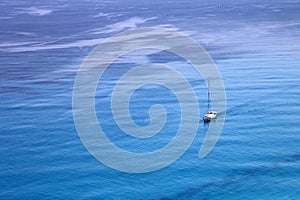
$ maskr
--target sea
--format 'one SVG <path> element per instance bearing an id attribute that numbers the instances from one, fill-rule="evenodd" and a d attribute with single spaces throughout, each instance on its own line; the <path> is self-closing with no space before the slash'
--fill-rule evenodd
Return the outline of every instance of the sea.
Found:
<path id="1" fill-rule="evenodd" d="M 136 0 L 80 0 L 76 1 L 58 0 L 48 1 L 2 0 L 0 7 L 0 190 L 0 199 L 141 199 L 145 200 L 174 199 L 266 199 L 271 200 L 300 199 L 300 11 L 300 1 L 259 0 L 215 0 L 211 1 L 197 0 L 140 1 Z M 129 113 L 134 123 L 144 128 L 151 122 L 149 111 L 152 104 L 160 104 L 167 114 L 164 126 L 159 133 L 152 138 L 136 138 L 127 134 L 119 128 L 112 113 L 111 100 L 114 87 L 125 72 L 145 63 L 157 63 L 182 69 L 196 96 L 199 106 L 199 121 L 194 139 L 186 151 L 173 162 L 160 169 L 139 173 L 124 172 L 106 164 L 92 155 L 80 137 L 74 119 L 73 93 L 75 81 L 81 66 L 95 47 L 107 39 L 123 32 L 148 27 L 175 30 L 201 45 L 212 59 L 222 78 L 226 94 L 226 114 L 224 126 L 214 147 L 206 157 L 199 159 L 199 151 L 208 129 L 213 123 L 204 123 L 201 118 L 207 111 L 207 87 L 202 76 L 187 70 L 182 58 L 164 51 L 134 53 L 122 56 L 109 65 L 102 81 L 100 77 L 95 96 L 95 111 L 102 129 L 113 144 L 129 152 L 144 153 L 158 151 L 175 138 L 181 122 L 180 103 L 172 91 L 154 83 L 135 90 L 129 102 Z"/>

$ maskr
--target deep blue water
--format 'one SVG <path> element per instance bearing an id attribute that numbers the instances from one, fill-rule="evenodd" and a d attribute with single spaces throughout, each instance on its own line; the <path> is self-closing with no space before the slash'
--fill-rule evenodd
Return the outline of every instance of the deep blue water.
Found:
<path id="1" fill-rule="evenodd" d="M 73 2 L 56 0 L 51 2 L 6 0 L 1 2 L 0 11 L 0 183 L 0 199 L 300 199 L 300 128 L 299 124 L 300 102 L 299 78 L 300 74 L 300 1 L 242 1 L 238 3 L 231 1 L 216 1 L 210 2 L 189 0 L 164 2 L 154 0 L 147 3 L 143 1 L 81 1 Z M 196 137 L 188 151 L 173 164 L 165 168 L 151 173 L 135 174 L 123 173 L 110 168 L 96 160 L 84 147 L 78 135 L 73 121 L 72 108 L 72 95 L 75 78 L 81 64 L 94 47 L 108 37 L 128 29 L 154 26 L 174 28 L 195 40 L 207 50 L 220 70 L 226 88 L 227 102 L 226 121 L 220 139 L 210 154 L 202 160 L 198 159 L 198 153 L 208 126 L 200 122 Z M 153 103 L 161 103 L 168 112 L 168 122 L 160 134 L 146 141 L 140 141 L 122 134 L 113 120 L 109 109 L 112 86 L 124 70 L 145 62 L 167 63 L 177 66 L 179 61 L 167 54 L 162 53 L 145 56 L 133 55 L 128 62 L 122 62 L 111 65 L 106 74 L 106 84 L 98 86 L 96 107 L 98 119 L 104 123 L 103 129 L 108 131 L 108 136 L 116 145 L 128 150 L 138 152 L 152 151 L 165 145 L 172 138 L 180 120 L 179 106 L 173 93 L 165 88 L 155 87 L 151 89 L 140 88 L 132 97 L 131 112 L 133 120 L 138 124 L 144 126 L 149 123 L 148 110 Z M 205 113 L 206 89 L 202 77 L 188 79 L 193 87 L 199 101 L 201 116 Z"/>

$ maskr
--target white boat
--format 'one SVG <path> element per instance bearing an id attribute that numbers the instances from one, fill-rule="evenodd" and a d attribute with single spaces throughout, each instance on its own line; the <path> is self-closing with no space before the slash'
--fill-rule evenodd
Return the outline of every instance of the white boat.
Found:
<path id="1" fill-rule="evenodd" d="M 212 121 L 211 120 L 216 118 L 217 116 L 217 112 L 213 111 L 209 111 L 208 113 L 204 115 L 203 120 L 206 122 Z"/>
<path id="2" fill-rule="evenodd" d="M 217 112 L 215 111 L 210 110 L 210 82 L 208 79 L 208 96 L 207 94 L 208 98 L 207 100 L 208 110 L 207 108 L 208 112 L 208 113 L 204 115 L 203 119 L 205 123 L 206 122 L 209 122 L 214 119 L 216 119 L 217 115 Z"/>

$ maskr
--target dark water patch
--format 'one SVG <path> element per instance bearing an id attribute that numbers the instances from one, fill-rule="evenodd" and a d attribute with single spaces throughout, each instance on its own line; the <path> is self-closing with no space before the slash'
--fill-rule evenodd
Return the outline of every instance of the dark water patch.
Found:
<path id="1" fill-rule="evenodd" d="M 171 52 L 167 51 L 162 51 L 148 55 L 149 60 L 154 63 L 166 63 L 178 61 L 185 61 L 184 59 L 177 55 Z"/>
<path id="2" fill-rule="evenodd" d="M 35 91 L 31 88 L 27 87 L 9 86 L 5 86 L 7 87 L 1 87 L 0 89 L 0 93 L 8 93 L 21 94 L 32 95 L 39 94 L 39 93 Z"/>
<path id="3" fill-rule="evenodd" d="M 204 199 L 208 199 L 209 196 L 206 195 L 207 190 L 214 190 L 220 192 L 229 190 L 231 184 L 245 181 L 250 178 L 260 177 L 273 172 L 282 168 L 285 168 L 285 163 L 295 163 L 300 161 L 300 152 L 297 152 L 279 160 L 266 165 L 257 166 L 252 168 L 238 169 L 233 170 L 224 177 L 222 179 L 197 186 L 189 188 L 172 196 L 159 198 L 159 200 L 183 199 L 189 199 L 195 197 L 197 194 L 197 198 Z M 204 193 L 202 194 L 199 193 Z"/>

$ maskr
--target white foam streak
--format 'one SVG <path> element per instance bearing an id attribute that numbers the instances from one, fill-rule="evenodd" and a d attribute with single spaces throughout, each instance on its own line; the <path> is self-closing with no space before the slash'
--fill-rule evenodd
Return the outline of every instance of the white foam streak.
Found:
<path id="1" fill-rule="evenodd" d="M 23 10 L 17 13 L 20 14 L 27 14 L 35 16 L 42 16 L 50 14 L 54 11 L 53 10 L 46 8 L 30 7 L 29 8 L 21 9 Z"/>

